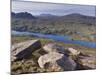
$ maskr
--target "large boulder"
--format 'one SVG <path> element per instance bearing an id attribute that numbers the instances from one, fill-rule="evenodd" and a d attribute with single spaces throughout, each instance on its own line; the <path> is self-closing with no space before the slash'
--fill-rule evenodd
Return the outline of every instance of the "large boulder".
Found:
<path id="1" fill-rule="evenodd" d="M 39 60 L 38 58 L 38 63 L 41 69 L 42 68 L 46 68 L 50 70 L 48 71 L 66 71 L 75 70 L 76 66 L 76 64 L 72 59 L 68 57 L 63 54 L 55 52 L 51 52 L 42 56 L 40 56 Z"/>
<path id="2" fill-rule="evenodd" d="M 12 45 L 11 52 L 11 60 L 14 61 L 16 59 L 20 59 L 27 58 L 30 54 L 31 56 L 32 52 L 40 48 L 41 48 L 41 42 L 38 40 L 30 40 L 23 42 Z"/>
<path id="3" fill-rule="evenodd" d="M 43 48 L 45 51 L 49 53 L 50 52 L 56 52 L 61 53 L 65 53 L 65 51 L 64 47 L 58 45 L 54 43 L 48 43 L 50 44 L 46 44 Z"/>

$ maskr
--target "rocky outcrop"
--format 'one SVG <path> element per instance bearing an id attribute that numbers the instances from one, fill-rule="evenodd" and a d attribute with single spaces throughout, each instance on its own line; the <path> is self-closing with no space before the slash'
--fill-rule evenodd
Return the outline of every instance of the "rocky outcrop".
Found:
<path id="1" fill-rule="evenodd" d="M 28 41 L 19 43 L 12 45 L 11 52 L 12 68 L 11 68 L 14 73 L 19 73 L 19 69 L 20 71 L 20 73 L 27 73 L 32 72 L 30 73 L 37 72 L 49 72 L 66 71 L 81 70 L 94 69 L 97 67 L 95 66 L 96 64 L 95 56 L 91 55 L 86 55 L 86 54 L 81 52 L 81 49 L 80 51 L 76 49 L 69 47 L 71 48 L 66 47 L 66 48 L 57 44 L 53 43 L 45 44 L 42 48 L 41 41 L 37 40 L 30 40 Z M 33 58 L 28 58 L 30 56 Z M 19 60 L 17 62 L 17 59 L 21 59 Z"/>
<path id="2" fill-rule="evenodd" d="M 73 59 L 76 63 L 78 67 L 78 69 L 95 69 L 96 67 L 96 62 L 95 64 L 96 60 L 95 56 L 91 56 L 84 54 L 81 52 L 77 50 L 72 48 L 69 48 L 67 49 L 69 57 Z"/>
<path id="3" fill-rule="evenodd" d="M 41 42 L 38 40 L 30 40 L 28 41 L 27 41 L 19 43 L 12 45 L 11 52 L 11 60 L 14 61 L 16 59 L 20 59 L 27 58 L 30 54 L 31 56 L 32 52 L 40 48 L 41 48 Z"/>
<path id="4" fill-rule="evenodd" d="M 42 48 L 48 53 L 39 57 L 41 58 L 38 59 L 38 63 L 41 68 L 46 68 L 50 70 L 48 71 L 62 71 L 60 70 L 64 71 L 75 70 L 76 66 L 76 63 L 73 61 L 75 60 L 73 60 L 66 55 L 65 52 L 65 48 L 56 44 L 52 43 L 50 43 L 46 45 Z"/>
<path id="5" fill-rule="evenodd" d="M 63 70 L 61 71 L 67 70 L 65 71 L 75 70 L 76 66 L 76 63 L 70 58 L 69 58 L 63 54 L 55 52 L 51 52 L 42 56 L 40 56 L 39 60 L 38 58 L 38 63 L 41 68 L 46 68 L 50 70 L 48 71 L 60 71 Z"/>

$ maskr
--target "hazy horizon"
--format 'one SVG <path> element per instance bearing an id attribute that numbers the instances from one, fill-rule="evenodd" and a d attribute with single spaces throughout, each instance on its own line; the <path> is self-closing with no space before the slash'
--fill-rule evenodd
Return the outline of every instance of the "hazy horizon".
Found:
<path id="1" fill-rule="evenodd" d="M 96 16 L 96 7 L 92 5 L 83 5 L 69 4 L 63 4 L 49 3 L 36 2 L 28 1 L 12 1 L 12 12 L 18 13 L 21 12 L 28 12 L 32 14 L 33 15 L 48 14 L 56 15 L 61 16 L 71 14 L 76 13 L 88 16 Z"/>

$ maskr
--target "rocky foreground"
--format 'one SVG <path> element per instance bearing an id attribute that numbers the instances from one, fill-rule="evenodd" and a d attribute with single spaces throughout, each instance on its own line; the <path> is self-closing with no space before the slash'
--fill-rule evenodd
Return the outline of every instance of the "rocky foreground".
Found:
<path id="1" fill-rule="evenodd" d="M 40 40 L 29 40 L 24 42 L 14 44 L 13 46 L 12 44 L 11 53 L 11 68 L 12 74 L 16 74 L 29 73 L 46 72 L 50 72 L 65 71 L 83 70 L 94 69 L 96 68 L 96 65 L 93 63 L 96 61 L 95 56 L 91 55 L 89 55 L 85 54 L 80 51 L 77 50 L 73 48 L 66 48 L 59 45 L 55 43 L 51 43 L 45 44 L 43 47 Z"/>

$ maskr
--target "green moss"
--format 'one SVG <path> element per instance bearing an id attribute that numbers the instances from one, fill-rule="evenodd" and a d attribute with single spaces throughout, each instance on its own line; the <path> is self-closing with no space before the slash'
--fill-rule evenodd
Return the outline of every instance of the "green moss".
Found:
<path id="1" fill-rule="evenodd" d="M 18 61 L 14 63 L 13 63 L 11 67 L 11 70 L 13 71 L 23 68 L 21 67 L 22 63 L 23 62 Z"/>

